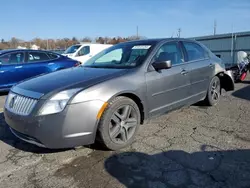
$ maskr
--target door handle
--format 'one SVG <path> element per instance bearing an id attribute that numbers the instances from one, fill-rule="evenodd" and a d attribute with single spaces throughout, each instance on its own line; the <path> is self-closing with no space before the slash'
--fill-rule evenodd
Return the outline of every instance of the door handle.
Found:
<path id="1" fill-rule="evenodd" d="M 189 71 L 183 70 L 181 72 L 182 75 L 186 75 L 188 72 Z"/>
<path id="2" fill-rule="evenodd" d="M 22 68 L 24 66 L 17 66 L 14 68 Z"/>
<path id="3" fill-rule="evenodd" d="M 213 64 L 212 63 L 208 65 L 210 66 L 208 67 L 213 68 Z"/>

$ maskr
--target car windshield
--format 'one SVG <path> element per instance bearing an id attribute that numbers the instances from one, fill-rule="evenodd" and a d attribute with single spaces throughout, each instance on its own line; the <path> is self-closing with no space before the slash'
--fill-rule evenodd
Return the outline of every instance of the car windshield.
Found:
<path id="1" fill-rule="evenodd" d="M 154 43 L 141 43 L 141 44 L 137 42 L 127 42 L 129 43 L 124 43 L 118 44 L 105 50 L 93 57 L 89 60 L 83 65 L 84 67 L 103 68 L 132 68 L 142 64 L 146 57 L 149 53 L 153 47 Z"/>
<path id="2" fill-rule="evenodd" d="M 77 51 L 77 48 L 78 50 L 81 45 L 73 45 L 75 46 L 71 46 L 67 49 L 66 50 L 64 53 L 67 54 L 73 53 Z"/>

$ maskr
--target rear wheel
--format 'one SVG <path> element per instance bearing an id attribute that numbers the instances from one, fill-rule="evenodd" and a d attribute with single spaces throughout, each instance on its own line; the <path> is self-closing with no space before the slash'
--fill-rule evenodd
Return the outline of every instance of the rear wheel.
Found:
<path id="1" fill-rule="evenodd" d="M 220 99 L 221 91 L 220 79 L 216 76 L 214 77 L 213 77 L 209 85 L 206 98 L 205 101 L 209 106 L 213 106 L 217 104 L 218 103 Z"/>
<path id="2" fill-rule="evenodd" d="M 111 150 L 117 150 L 125 147 L 132 143 L 136 133 L 138 130 L 140 122 L 140 111 L 136 103 L 132 100 L 126 97 L 121 97 L 116 98 L 110 102 L 102 117 L 101 118 L 98 129 L 98 137 L 100 142 L 107 148 Z"/>

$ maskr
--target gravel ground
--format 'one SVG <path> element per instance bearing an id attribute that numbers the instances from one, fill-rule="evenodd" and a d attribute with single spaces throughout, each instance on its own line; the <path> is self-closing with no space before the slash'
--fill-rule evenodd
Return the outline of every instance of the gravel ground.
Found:
<path id="1" fill-rule="evenodd" d="M 158 118 L 151 120 L 148 124 L 142 125 L 134 143 L 130 147 L 117 152 L 103 151 L 96 146 L 92 146 L 69 150 L 52 150 L 42 149 L 32 145 L 23 142 L 15 138 L 9 131 L 4 121 L 1 107 L 3 107 L 5 95 L 0 96 L 0 187 L 6 188 L 23 187 L 27 188 L 52 187 L 96 187 L 105 187 L 110 188 L 115 187 L 130 187 L 171 188 L 175 187 L 200 188 L 246 188 L 250 186 L 250 80 L 243 83 L 237 84 L 234 92 L 226 93 L 217 106 L 209 108 L 201 105 L 195 105 L 177 110 Z"/>

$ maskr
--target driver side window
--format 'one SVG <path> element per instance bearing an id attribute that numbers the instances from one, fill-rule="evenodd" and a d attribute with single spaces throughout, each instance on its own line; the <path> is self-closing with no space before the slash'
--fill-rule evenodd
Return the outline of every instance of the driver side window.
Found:
<path id="1" fill-rule="evenodd" d="M 5 54 L 1 56 L 0 57 L 0 62 L 4 65 L 14 64 L 23 63 L 24 61 L 24 53 L 22 52 L 13 52 L 15 53 L 11 53 Z"/>
<path id="2" fill-rule="evenodd" d="M 170 60 L 173 66 L 174 65 L 179 64 L 184 62 L 184 57 L 183 59 L 182 53 L 178 45 L 179 44 L 175 42 L 171 42 L 169 43 L 163 44 L 154 57 L 154 61 L 160 62 L 162 61 L 166 61 Z"/>
<path id="3" fill-rule="evenodd" d="M 81 56 L 86 55 L 90 53 L 90 46 L 85 46 L 81 48 L 78 53 L 78 56 Z"/>

